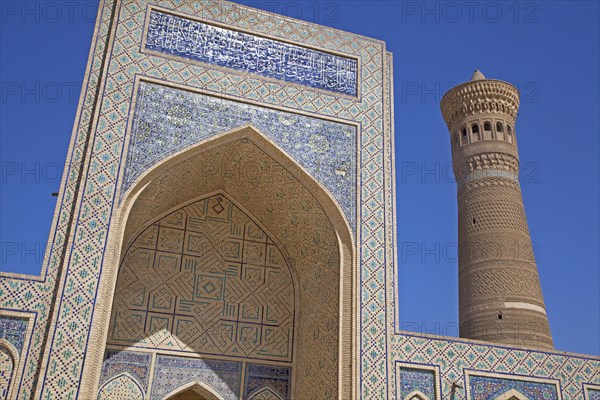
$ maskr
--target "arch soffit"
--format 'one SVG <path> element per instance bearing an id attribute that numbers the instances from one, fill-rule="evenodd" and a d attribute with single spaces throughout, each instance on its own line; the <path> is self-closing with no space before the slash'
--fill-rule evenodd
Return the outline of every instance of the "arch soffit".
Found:
<path id="1" fill-rule="evenodd" d="M 298 307 L 299 303 L 298 298 L 299 290 L 297 273 L 292 259 L 286 249 L 275 235 L 274 235 L 264 226 L 260 220 L 247 210 L 226 192 L 221 190 L 215 192 L 202 195 L 165 212 L 148 222 L 136 236 L 128 243 L 128 247 L 124 248 L 122 252 L 123 256 L 122 263 L 130 248 L 145 230 L 151 225 L 161 220 L 174 212 L 182 209 L 191 204 L 219 195 L 224 197 L 238 208 L 272 240 L 284 259 L 291 276 L 293 286 L 294 298 L 294 304 L 295 312 L 298 313 Z"/>

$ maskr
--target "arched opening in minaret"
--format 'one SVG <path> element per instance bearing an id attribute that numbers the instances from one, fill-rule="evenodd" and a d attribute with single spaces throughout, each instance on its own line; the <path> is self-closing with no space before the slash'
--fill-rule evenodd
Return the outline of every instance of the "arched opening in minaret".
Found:
<path id="1" fill-rule="evenodd" d="M 471 125 L 472 136 L 472 140 L 470 141 L 475 142 L 481 140 L 479 125 L 476 123 L 475 123 Z"/>
<path id="2" fill-rule="evenodd" d="M 104 361 L 104 370 L 127 368 L 125 360 L 149 354 L 152 365 L 151 387 L 142 388 L 153 396 L 163 397 L 191 381 L 202 381 L 223 398 L 241 393 L 250 398 L 260 391 L 288 398 L 296 393 L 311 397 L 348 396 L 352 382 L 352 314 L 352 240 L 347 223 L 330 195 L 290 159 L 253 128 L 246 127 L 197 146 L 166 160 L 141 178 L 124 198 L 119 232 L 114 235 L 114 259 L 119 267 L 116 283 L 107 282 L 104 295 L 113 300 L 107 324 L 106 354 L 120 354 Z M 270 374 L 278 384 L 274 386 L 264 377 Z"/>
<path id="3" fill-rule="evenodd" d="M 492 134 L 492 125 L 490 121 L 485 121 L 484 123 L 483 140 L 491 140 L 493 139 Z"/>

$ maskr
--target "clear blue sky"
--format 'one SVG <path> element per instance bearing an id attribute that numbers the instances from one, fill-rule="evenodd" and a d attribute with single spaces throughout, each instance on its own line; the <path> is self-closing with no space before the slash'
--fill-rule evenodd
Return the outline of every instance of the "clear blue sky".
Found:
<path id="1" fill-rule="evenodd" d="M 450 87 L 468 79 L 476 67 L 489 77 L 511 82 L 521 89 L 522 103 L 517 123 L 522 169 L 522 190 L 556 349 L 591 354 L 600 354 L 599 165 L 599 75 L 599 7 L 596 1 L 452 2 L 391 1 L 245 1 L 241 3 L 387 41 L 388 49 L 394 53 L 399 282 L 401 325 L 406 329 L 448 335 L 457 335 L 457 211 L 455 186 L 451 176 L 449 138 L 437 104 L 442 94 Z M 0 1 L 1 132 L 1 271 L 38 274 L 56 200 L 50 193 L 57 191 L 69 140 L 90 45 L 97 4 L 93 1 L 49 2 L 28 1 Z"/>

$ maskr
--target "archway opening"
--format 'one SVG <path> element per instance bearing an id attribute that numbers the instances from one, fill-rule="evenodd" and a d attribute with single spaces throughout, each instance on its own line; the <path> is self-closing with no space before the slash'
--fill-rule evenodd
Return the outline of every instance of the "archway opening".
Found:
<path id="1" fill-rule="evenodd" d="M 206 397 L 201 395 L 190 389 L 188 389 L 188 390 L 170 397 L 169 396 L 168 400 L 213 400 Z"/>
<path id="2" fill-rule="evenodd" d="M 297 165 L 254 129 L 248 126 L 166 160 L 143 178 L 124 199 L 118 238 L 120 251 L 115 252 L 115 260 L 121 264 L 116 285 L 106 289 L 114 298 L 108 332 L 107 349 L 155 353 L 154 378 L 161 379 L 161 367 L 177 359 L 202 365 L 225 386 L 219 389 L 239 393 L 240 385 L 254 392 L 264 386 L 282 398 L 293 398 L 295 392 L 317 398 L 351 392 L 352 352 L 351 348 L 352 316 L 352 244 L 350 232 L 342 214 L 330 195 Z M 279 283 L 271 288 L 264 278 L 272 272 L 281 275 L 284 270 L 290 271 L 286 280 L 289 289 L 275 301 L 261 304 L 259 283 L 276 294 Z M 190 317 L 196 304 L 204 303 L 218 318 L 209 322 Z M 219 218 L 236 214 L 247 218 L 226 226 Z M 280 378 L 274 386 L 261 377 L 266 370 Z M 187 229 L 193 219 L 203 219 L 204 227 Z M 238 241 L 237 254 L 226 254 L 224 243 L 229 240 L 230 251 Z M 154 264 L 159 258 L 172 268 L 171 272 Z M 230 301 L 235 291 L 247 303 Z M 224 322 L 229 324 L 228 334 L 217 326 Z M 223 241 L 215 240 L 215 232 L 220 230 Z M 272 268 L 277 263 L 287 266 L 278 271 Z M 254 283 L 241 284 L 247 278 L 256 279 Z M 231 282 L 234 288 L 228 289 L 223 282 Z M 172 387 L 163 384 L 165 395 Z M 185 379 L 198 379 L 203 377 L 189 375 Z M 145 278 L 154 284 L 140 284 Z M 179 381 L 171 384 L 179 386 L 187 382 Z M 206 266 L 219 264 L 219 270 Z M 263 346 L 264 341 L 278 346 Z M 241 383 L 242 370 L 247 378 Z M 195 239 L 194 250 L 188 251 Z M 147 269 L 151 259 L 153 270 Z M 227 375 L 232 368 L 238 372 Z"/>

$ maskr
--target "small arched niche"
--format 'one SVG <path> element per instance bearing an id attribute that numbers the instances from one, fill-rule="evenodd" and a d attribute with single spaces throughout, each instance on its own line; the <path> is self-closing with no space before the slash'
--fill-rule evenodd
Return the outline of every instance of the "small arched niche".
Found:
<path id="1" fill-rule="evenodd" d="M 9 347 L 4 344 L 0 343 L 0 399 L 8 399 L 11 392 L 11 386 L 16 365 L 15 358 L 13 352 Z"/>
<path id="2" fill-rule="evenodd" d="M 144 400 L 144 392 L 139 383 L 128 373 L 122 373 L 112 378 L 101 386 L 98 392 L 97 400 Z"/>
<path id="3" fill-rule="evenodd" d="M 519 391 L 513 388 L 503 393 L 495 398 L 494 400 L 530 400 L 529 398 Z"/>
<path id="4" fill-rule="evenodd" d="M 199 382 L 194 382 L 187 385 L 166 396 L 164 400 L 223 400 L 223 397 L 218 394 L 212 389 L 209 386 Z"/>
<path id="5" fill-rule="evenodd" d="M 422 392 L 418 390 L 414 390 L 405 396 L 403 400 L 430 400 L 429 397 Z"/>

